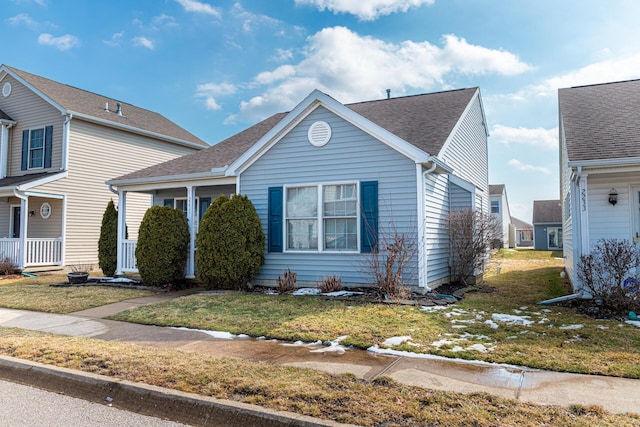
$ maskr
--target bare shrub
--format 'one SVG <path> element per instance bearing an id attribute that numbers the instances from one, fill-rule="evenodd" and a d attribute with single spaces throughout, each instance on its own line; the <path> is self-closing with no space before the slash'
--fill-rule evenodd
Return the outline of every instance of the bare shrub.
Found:
<path id="1" fill-rule="evenodd" d="M 277 279 L 278 287 L 278 292 L 281 294 L 289 294 L 295 290 L 295 286 L 297 274 L 289 269 L 283 273 L 283 279 L 279 275 Z"/>
<path id="2" fill-rule="evenodd" d="M 602 303 L 603 309 L 613 312 L 624 313 L 640 306 L 640 267 L 640 252 L 634 243 L 628 240 L 606 239 L 600 239 L 589 254 L 581 256 L 577 268 L 577 277 L 593 297 Z"/>
<path id="3" fill-rule="evenodd" d="M 20 271 L 19 267 L 10 258 L 6 256 L 5 256 L 1 258 L 0 259 L 0 275 L 10 275 L 19 273 Z"/>
<path id="4" fill-rule="evenodd" d="M 451 211 L 447 217 L 447 223 L 449 238 L 449 244 L 451 260 L 451 275 L 454 282 L 466 283 L 478 272 L 483 271 L 488 258 L 488 253 L 492 240 L 500 239 L 501 227 L 496 218 L 482 211 L 469 209 Z"/>
<path id="5" fill-rule="evenodd" d="M 342 279 L 335 275 L 331 275 L 333 276 L 325 277 L 319 285 L 319 290 L 323 293 L 328 293 L 340 291 L 342 288 Z"/>

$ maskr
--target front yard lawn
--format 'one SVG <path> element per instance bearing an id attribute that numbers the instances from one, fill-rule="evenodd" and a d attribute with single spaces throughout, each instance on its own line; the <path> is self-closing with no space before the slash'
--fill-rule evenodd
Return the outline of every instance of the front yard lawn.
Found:
<path id="1" fill-rule="evenodd" d="M 153 294 L 148 291 L 101 286 L 90 286 L 52 287 L 51 284 L 67 283 L 66 274 L 48 274 L 32 278 L 25 277 L 0 279 L 0 307 L 25 310 L 65 314 L 105 305 L 129 299 Z"/>
<path id="2" fill-rule="evenodd" d="M 485 279 L 485 292 L 468 293 L 462 302 L 441 310 L 424 310 L 419 307 L 323 300 L 313 297 L 271 296 L 239 293 L 225 294 L 199 294 L 138 308 L 115 315 L 113 319 L 140 323 L 221 331 L 286 340 L 327 341 L 346 336 L 342 343 L 364 349 L 376 345 L 383 347 L 386 339 L 408 335 L 411 339 L 392 347 L 397 350 L 520 365 L 550 370 L 640 378 L 640 328 L 617 320 L 598 320 L 587 317 L 570 308 L 538 306 L 537 302 L 565 294 L 561 277 L 562 261 L 555 252 L 527 251 L 503 251 L 493 257 Z"/>

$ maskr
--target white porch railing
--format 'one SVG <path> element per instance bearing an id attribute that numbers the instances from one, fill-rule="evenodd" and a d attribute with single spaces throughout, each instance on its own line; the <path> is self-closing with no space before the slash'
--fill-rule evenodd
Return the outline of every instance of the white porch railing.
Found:
<path id="1" fill-rule="evenodd" d="M 24 267 L 50 265 L 62 265 L 62 238 L 45 238 L 41 239 L 35 238 L 28 238 L 26 241 L 26 258 Z M 0 238 L 0 258 L 9 257 L 13 263 L 20 266 L 22 262 L 20 258 L 20 248 L 21 238 Z"/>
<path id="2" fill-rule="evenodd" d="M 0 238 L 0 258 L 4 259 L 5 257 L 10 259 L 14 264 L 19 265 L 20 261 L 19 259 L 20 255 L 20 238 Z"/>
<path id="3" fill-rule="evenodd" d="M 122 247 L 122 270 L 128 272 L 133 272 L 137 273 L 138 271 L 135 253 L 137 242 L 137 240 L 125 239 L 127 240 L 123 240 Z"/>
<path id="4" fill-rule="evenodd" d="M 56 238 L 38 239 L 36 238 L 27 238 L 26 241 L 27 248 L 26 255 L 26 266 L 59 265 L 62 263 L 62 238 Z"/>

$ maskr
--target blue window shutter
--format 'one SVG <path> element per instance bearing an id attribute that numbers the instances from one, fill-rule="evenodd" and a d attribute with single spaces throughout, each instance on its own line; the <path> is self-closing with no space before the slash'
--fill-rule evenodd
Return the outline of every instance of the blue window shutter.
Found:
<path id="1" fill-rule="evenodd" d="M 378 240 L 378 181 L 360 182 L 361 224 L 361 253 L 367 253 L 376 252 Z"/>
<path id="2" fill-rule="evenodd" d="M 268 252 L 283 252 L 283 187 L 269 187 L 268 200 Z"/>
<path id="3" fill-rule="evenodd" d="M 170 198 L 172 199 L 164 199 L 163 204 L 163 206 L 168 206 L 173 207 L 174 205 L 174 199 Z"/>
<path id="4" fill-rule="evenodd" d="M 45 126 L 45 136 L 44 153 L 45 157 L 44 158 L 44 168 L 51 168 L 52 148 L 52 144 L 53 126 Z"/>
<path id="5" fill-rule="evenodd" d="M 201 221 L 206 211 L 211 204 L 211 198 L 202 198 L 202 196 L 199 200 L 199 218 Z"/>
<path id="6" fill-rule="evenodd" d="M 26 170 L 28 169 L 28 165 L 29 139 L 29 130 L 25 130 L 23 131 L 22 140 L 22 153 L 21 166 L 21 170 Z"/>

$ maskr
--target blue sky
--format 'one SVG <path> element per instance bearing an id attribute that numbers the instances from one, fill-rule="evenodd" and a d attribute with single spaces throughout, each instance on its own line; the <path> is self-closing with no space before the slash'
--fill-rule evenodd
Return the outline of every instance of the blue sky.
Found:
<path id="1" fill-rule="evenodd" d="M 640 1 L 540 0 L 247 0 L 243 1 L 183 0 L 4 0 L 0 25 L 0 36 L 6 45 L 0 62 L 42 76 L 157 111 L 213 145 L 272 113 L 290 110 L 316 87 L 344 103 L 384 98 L 387 87 L 396 96 L 475 86 L 480 86 L 489 128 L 490 183 L 506 185 L 512 215 L 531 222 L 532 200 L 559 198 L 557 88 L 629 79 L 640 77 Z"/>

